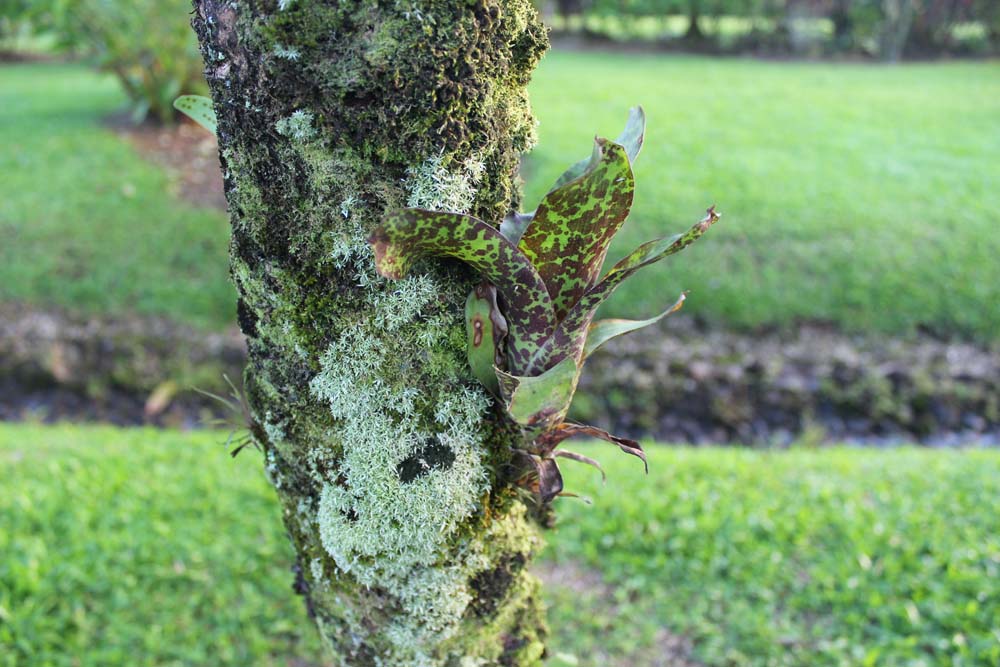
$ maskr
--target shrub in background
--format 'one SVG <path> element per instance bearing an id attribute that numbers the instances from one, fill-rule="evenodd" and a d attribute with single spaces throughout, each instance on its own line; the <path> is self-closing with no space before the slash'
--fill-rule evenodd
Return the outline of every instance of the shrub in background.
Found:
<path id="1" fill-rule="evenodd" d="M 33 31 L 34 22 L 36 11 L 35 4 L 30 0 L 0 0 L 0 54 L 7 52 L 17 52 L 23 39 L 31 35 Z"/>
<path id="2" fill-rule="evenodd" d="M 47 19 L 63 47 L 96 58 L 101 69 L 111 72 L 117 77 L 131 102 L 133 119 L 138 123 L 150 116 L 162 122 L 170 122 L 176 117 L 172 102 L 181 93 L 207 92 L 202 70 L 202 63 L 194 34 L 187 20 L 191 9 L 189 0 L 51 0 Z"/>

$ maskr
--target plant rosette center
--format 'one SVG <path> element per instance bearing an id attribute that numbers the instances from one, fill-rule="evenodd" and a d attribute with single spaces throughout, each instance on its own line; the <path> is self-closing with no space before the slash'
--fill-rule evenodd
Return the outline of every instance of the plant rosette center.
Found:
<path id="1" fill-rule="evenodd" d="M 645 132 L 645 116 L 640 106 L 631 110 L 625 129 L 615 141 L 596 137 L 591 156 L 574 164 L 561 175 L 533 213 L 511 213 L 498 228 L 467 214 L 411 208 L 390 211 L 367 240 L 374 250 L 376 270 L 390 280 L 405 277 L 417 259 L 430 256 L 458 259 L 476 270 L 484 280 L 469 295 L 466 306 L 468 360 L 474 376 L 500 401 L 507 416 L 521 429 L 524 445 L 514 451 L 519 473 L 518 483 L 532 490 L 545 504 L 564 491 L 556 459 L 566 458 L 600 467 L 595 460 L 557 448 L 563 440 L 575 436 L 600 438 L 645 461 L 645 455 L 639 443 L 596 428 L 565 421 L 586 359 L 609 339 L 655 323 L 680 309 L 687 295 L 683 294 L 660 314 L 645 320 L 594 319 L 597 310 L 625 280 L 642 268 L 681 251 L 700 238 L 719 217 L 712 206 L 704 218 L 685 232 L 643 243 L 601 276 L 609 245 L 630 214 L 635 188 L 632 164 L 640 152 Z"/>

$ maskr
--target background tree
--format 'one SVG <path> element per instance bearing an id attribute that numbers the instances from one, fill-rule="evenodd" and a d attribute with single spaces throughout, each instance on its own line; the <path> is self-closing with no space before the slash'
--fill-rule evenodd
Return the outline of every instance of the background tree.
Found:
<path id="1" fill-rule="evenodd" d="M 175 118 L 172 102 L 180 93 L 201 93 L 205 87 L 197 45 L 189 26 L 181 19 L 190 6 L 189 0 L 131 0 L 124 2 L 101 0 L 43 0 L 35 4 L 34 12 L 40 16 L 43 26 L 55 34 L 62 48 L 94 59 L 100 68 L 114 75 L 129 99 L 132 118 L 136 123 L 149 117 L 166 124 Z"/>
<path id="2" fill-rule="evenodd" d="M 332 654 L 349 665 L 532 665 L 541 661 L 545 632 L 537 582 L 524 570 L 539 542 L 522 496 L 504 480 L 511 432 L 491 411 L 489 398 L 471 376 L 465 356 L 464 301 L 472 285 L 471 274 L 461 266 L 428 262 L 416 276 L 392 284 L 376 276 L 366 238 L 385 210 L 409 205 L 468 212 L 496 225 L 519 200 L 515 179 L 519 156 L 531 145 L 533 124 L 524 87 L 548 40 L 528 0 L 397 2 L 289 0 L 232 3 L 225 0 L 195 0 L 195 24 L 218 117 L 218 134 L 232 224 L 231 273 L 240 294 L 239 320 L 250 350 L 245 382 L 254 438 L 262 447 L 298 560 L 296 585 Z"/>
<path id="3" fill-rule="evenodd" d="M 18 46 L 21 39 L 31 34 L 33 28 L 32 24 L 35 12 L 32 3 L 27 0 L 0 0 L 0 55 L 16 52 Z"/>

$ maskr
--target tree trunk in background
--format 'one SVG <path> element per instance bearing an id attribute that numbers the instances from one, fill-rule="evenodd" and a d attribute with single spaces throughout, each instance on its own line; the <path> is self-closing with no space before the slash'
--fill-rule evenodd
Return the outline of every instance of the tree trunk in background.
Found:
<path id="1" fill-rule="evenodd" d="M 851 14 L 851 0 L 834 0 L 833 4 L 830 11 L 830 18 L 832 22 L 834 31 L 834 44 L 838 50 L 845 50 L 850 49 L 853 45 L 853 38 L 854 24 Z"/>
<path id="2" fill-rule="evenodd" d="M 700 26 L 701 4 L 702 0 L 688 0 L 688 14 L 689 24 L 683 38 L 691 42 L 700 42 L 704 41 L 704 34 Z"/>
<path id="3" fill-rule="evenodd" d="M 899 62 L 906 44 L 914 14 L 914 0 L 883 0 L 883 14 L 880 47 L 882 58 L 889 62 Z"/>
<path id="4" fill-rule="evenodd" d="M 524 86 L 548 42 L 529 0 L 261 1 L 195 0 L 194 19 L 219 120 L 220 151 L 232 224 L 231 273 L 239 292 L 239 321 L 250 347 L 245 389 L 253 417 L 251 430 L 265 451 L 267 473 L 277 491 L 298 562 L 296 585 L 337 665 L 416 666 L 539 665 L 545 632 L 537 582 L 524 569 L 540 542 L 522 499 L 503 478 L 511 437 L 467 367 L 463 307 L 473 279 L 458 265 L 427 262 L 407 280 L 388 283 L 375 274 L 365 238 L 386 209 L 408 205 L 465 211 L 497 224 L 518 200 L 515 173 L 520 155 L 532 142 L 533 123 Z"/>

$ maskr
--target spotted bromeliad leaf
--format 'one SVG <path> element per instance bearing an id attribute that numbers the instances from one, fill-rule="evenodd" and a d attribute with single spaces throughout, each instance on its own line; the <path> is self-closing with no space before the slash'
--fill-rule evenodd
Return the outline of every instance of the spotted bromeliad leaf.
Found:
<path id="1" fill-rule="evenodd" d="M 575 435 L 601 438 L 646 461 L 641 445 L 593 427 L 565 422 L 585 359 L 610 338 L 647 326 L 680 309 L 685 294 L 662 313 L 648 320 L 593 320 L 598 307 L 635 271 L 682 250 L 702 236 L 719 217 L 711 207 L 707 216 L 684 233 L 651 241 L 634 250 L 601 277 L 600 273 L 612 238 L 627 219 L 633 200 L 634 182 L 632 167 L 644 140 L 645 117 L 641 108 L 632 109 L 624 132 L 614 141 L 597 137 L 591 157 L 575 164 L 563 173 L 532 214 L 509 214 L 498 229 L 469 215 L 409 208 L 389 212 L 368 240 L 374 249 L 376 269 L 385 277 L 401 278 L 417 259 L 426 256 L 450 257 L 461 260 L 480 273 L 485 280 L 469 296 L 466 307 L 469 363 L 477 379 L 501 400 L 508 416 L 522 429 L 524 445 L 516 451 L 521 479 L 546 502 L 562 492 L 562 481 L 555 459 L 561 457 L 597 465 L 587 457 L 555 449 L 562 440 Z"/>
<path id="2" fill-rule="evenodd" d="M 174 108 L 183 113 L 213 134 L 217 134 L 217 121 L 216 116 L 211 98 L 197 95 L 184 95 L 177 98 L 173 104 Z"/>

